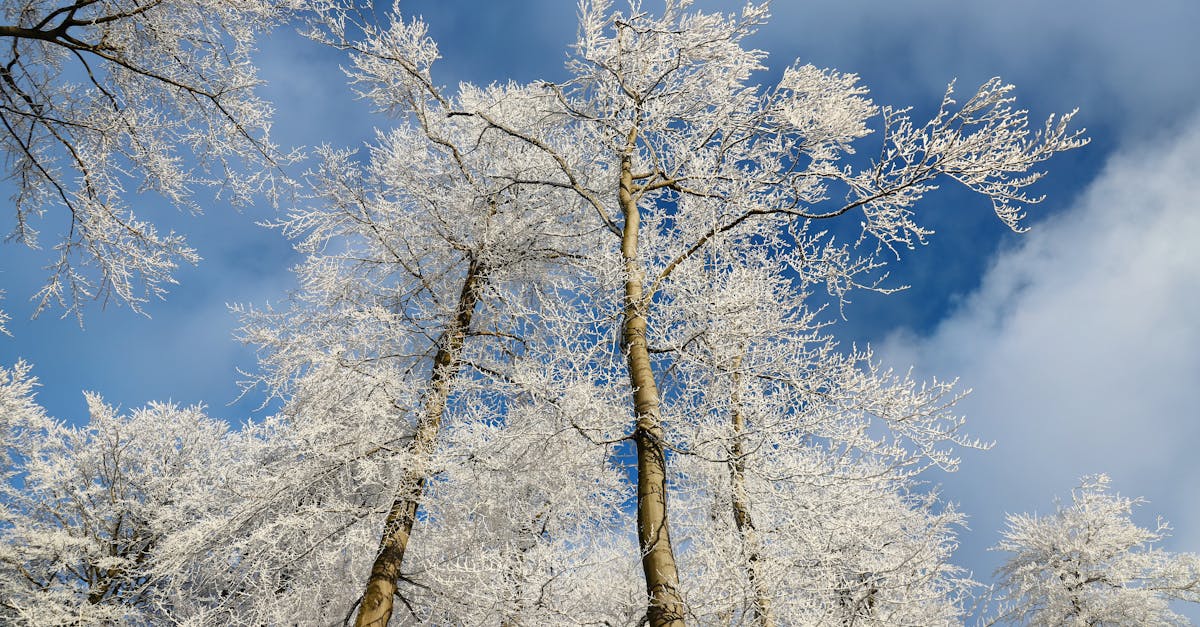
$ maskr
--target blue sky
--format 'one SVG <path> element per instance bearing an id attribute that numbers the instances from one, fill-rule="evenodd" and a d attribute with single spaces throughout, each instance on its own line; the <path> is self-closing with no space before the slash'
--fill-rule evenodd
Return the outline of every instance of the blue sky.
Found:
<path id="1" fill-rule="evenodd" d="M 1006 231 L 981 199 L 948 188 L 934 194 L 923 208 L 926 223 L 937 230 L 929 245 L 908 254 L 893 270 L 896 281 L 914 287 L 887 297 L 859 294 L 839 328 L 845 342 L 871 343 L 888 362 L 927 376 L 958 377 L 976 392 L 961 405 L 973 435 L 998 442 L 990 453 L 969 454 L 957 475 L 929 477 L 972 518 L 957 560 L 986 579 L 998 557 L 983 550 L 995 542 L 1005 511 L 1051 511 L 1054 495 L 1066 496 L 1081 474 L 1108 471 L 1120 493 L 1148 497 L 1141 521 L 1162 513 L 1178 530 L 1167 547 L 1200 552 L 1200 508 L 1194 493 L 1200 478 L 1200 408 L 1191 398 L 1200 387 L 1200 166 L 1200 43 L 1192 31 L 1200 21 L 1200 4 L 1192 0 L 1011 0 L 1007 2 L 778 0 L 773 19 L 751 42 L 770 52 L 766 82 L 794 59 L 861 75 L 877 103 L 915 106 L 918 114 L 937 104 L 946 83 L 955 77 L 964 91 L 996 74 L 1017 85 L 1019 102 L 1036 119 L 1077 107 L 1094 143 L 1046 164 L 1051 173 L 1037 190 L 1049 198 L 1030 212 L 1031 232 L 1020 237 Z M 155 399 L 208 404 L 211 414 L 241 422 L 262 399 L 253 395 L 235 404 L 237 368 L 254 368 L 254 352 L 231 339 L 237 323 L 225 304 L 276 301 L 290 286 L 288 267 L 297 260 L 278 233 L 254 226 L 274 213 L 268 206 L 237 211 L 215 203 L 201 217 L 179 216 L 146 200 L 142 212 L 187 234 L 206 260 L 182 273 L 168 300 L 148 306 L 149 319 L 119 307 L 88 309 L 84 328 L 51 312 L 31 322 L 26 297 L 34 291 L 47 256 L 11 245 L 0 247 L 0 284 L 13 338 L 0 338 L 0 364 L 28 359 L 43 382 L 39 400 L 59 419 L 81 420 L 85 409 L 82 390 L 93 390 L 127 409 Z M 424 15 L 445 56 L 437 71 L 439 82 L 560 79 L 567 47 L 575 36 L 575 3 L 562 0 L 511 2 L 405 0 L 404 11 Z M 266 96 L 278 104 L 274 138 L 282 144 L 361 145 L 386 123 L 349 95 L 335 56 L 283 30 L 263 42 L 261 60 Z M 700 8 L 732 9 L 736 2 L 697 2 Z"/>

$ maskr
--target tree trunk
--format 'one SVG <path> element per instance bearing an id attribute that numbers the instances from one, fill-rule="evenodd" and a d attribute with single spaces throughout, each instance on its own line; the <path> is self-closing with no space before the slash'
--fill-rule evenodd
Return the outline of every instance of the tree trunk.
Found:
<path id="1" fill-rule="evenodd" d="M 761 547 L 751 513 L 745 478 L 745 419 L 741 407 L 740 388 L 741 380 L 740 367 L 742 359 L 740 354 L 734 361 L 732 369 L 732 387 L 730 396 L 733 437 L 731 450 L 730 469 L 732 504 L 735 524 L 740 536 L 746 561 L 747 576 L 756 596 L 752 610 L 752 618 L 759 627 L 773 627 L 775 623 L 772 613 L 770 593 L 760 571 Z"/>
<path id="2" fill-rule="evenodd" d="M 398 492 L 386 519 L 378 554 L 373 564 L 356 621 L 356 627 L 385 627 L 390 619 L 403 558 L 415 521 L 424 485 L 428 475 L 428 463 L 435 450 L 439 429 L 447 404 L 452 379 L 458 374 L 462 346 L 473 315 L 483 277 L 482 268 L 473 260 L 469 266 L 459 297 L 454 318 L 439 337 L 428 389 L 423 404 L 424 410 L 409 448 L 411 461 L 402 478 Z"/>
<path id="3" fill-rule="evenodd" d="M 666 470 L 659 394 L 651 367 L 646 337 L 648 302 L 643 302 L 644 271 L 638 258 L 638 233 L 640 217 L 633 189 L 631 154 L 637 138 L 636 126 L 629 134 L 626 152 L 622 159 L 619 198 L 624 217 L 622 253 L 626 268 L 623 339 L 636 416 L 635 440 L 637 452 L 637 527 L 648 598 L 647 618 L 651 627 L 682 627 L 684 623 L 684 606 L 679 590 L 679 577 L 668 528 L 666 489 Z"/>
<path id="4" fill-rule="evenodd" d="M 540 513 L 528 523 L 522 525 L 518 532 L 517 540 L 521 543 L 509 564 L 509 573 L 513 581 L 512 600 L 512 605 L 501 620 L 500 627 L 519 627 L 522 623 L 522 616 L 526 609 L 524 601 L 523 576 L 522 572 L 528 552 L 537 546 L 538 542 L 537 536 L 544 534 L 546 530 L 546 524 Z M 543 528 L 539 531 L 534 528 L 540 521 Z"/>

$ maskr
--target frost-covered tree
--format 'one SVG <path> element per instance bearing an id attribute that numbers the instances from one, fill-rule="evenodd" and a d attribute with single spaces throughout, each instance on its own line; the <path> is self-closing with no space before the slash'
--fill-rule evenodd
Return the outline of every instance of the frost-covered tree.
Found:
<path id="1" fill-rule="evenodd" d="M 0 367 L 0 443 L 0 484 L 6 492 L 23 480 L 21 467 L 33 442 L 51 423 L 44 410 L 35 400 L 35 389 L 38 384 L 37 379 L 30 374 L 31 368 L 26 362 L 17 362 L 12 368 Z M 20 570 L 21 560 L 5 547 L 0 546 L 0 591 L 6 599 L 16 591 L 27 589 L 29 578 Z M 19 609 L 10 603 L 0 601 L 0 618 L 7 622 L 17 622 Z M 0 501 L 0 531 L 9 526 L 9 507 L 6 494 Z"/>
<path id="2" fill-rule="evenodd" d="M 492 421 L 498 412 L 479 408 L 506 403 L 510 365 L 537 341 L 528 321 L 546 319 L 539 307 L 543 292 L 553 292 L 562 267 L 576 264 L 594 237 L 575 225 L 579 200 L 568 190 L 523 182 L 553 175 L 560 166 L 542 150 L 516 138 L 491 133 L 479 117 L 454 115 L 459 109 L 484 110 L 531 127 L 541 125 L 545 106 L 555 102 L 544 90 L 519 86 L 463 87 L 454 97 L 445 96 L 426 76 L 395 86 L 379 104 L 400 118 L 400 126 L 382 135 L 363 165 L 351 153 L 329 151 L 311 180 L 319 198 L 310 206 L 296 209 L 281 225 L 308 257 L 297 271 L 301 285 L 288 311 L 247 313 L 246 338 L 263 347 L 265 384 L 272 390 L 289 396 L 290 419 L 318 430 L 341 424 L 325 445 L 350 466 L 376 468 L 368 483 L 392 497 L 384 518 L 377 521 L 382 536 L 357 618 L 361 625 L 386 625 L 427 484 L 456 454 L 439 443 L 446 426 L 475 411 Z M 365 53 L 353 59 L 360 68 L 376 61 Z M 327 390 L 324 396 L 304 393 L 302 387 Z M 327 453 L 309 457 L 337 464 Z M 378 508 L 369 498 L 359 507 Z"/>
<path id="3" fill-rule="evenodd" d="M 861 225 L 863 246 L 837 243 L 830 234 L 818 235 L 817 256 L 800 260 L 797 272 L 822 275 L 835 298 L 856 287 L 876 285 L 863 270 L 876 268 L 884 252 L 918 244 L 930 233 L 914 219 L 917 203 L 942 180 L 956 181 L 986 197 L 1003 222 L 1018 229 L 1023 206 L 1039 201 L 1024 191 L 1042 176 L 1032 168 L 1056 153 L 1083 145 L 1079 134 L 1068 130 L 1070 115 L 1049 119 L 1040 130 L 1030 130 L 1025 112 L 1012 108 L 1011 87 L 991 79 L 959 103 L 949 88 L 935 115 L 925 123 L 913 122 L 906 109 L 875 106 L 855 76 L 798 64 L 786 69 L 777 85 L 763 88 L 749 81 L 766 56 L 741 44 L 768 17 L 766 4 L 748 4 L 740 14 L 727 16 L 694 12 L 687 1 L 668 1 L 658 16 L 634 2 L 619 12 L 609 2 L 582 2 L 580 36 L 568 64 L 569 81 L 492 89 L 525 94 L 521 100 L 443 97 L 429 73 L 438 53 L 421 20 L 406 20 L 396 13 L 383 29 L 354 24 L 350 13 L 331 13 L 326 38 L 355 52 L 354 80 L 361 92 L 384 109 L 425 117 L 424 124 L 464 124 L 473 131 L 472 143 L 439 143 L 446 155 L 468 155 L 478 146 L 522 146 L 521 161 L 506 164 L 495 178 L 524 196 L 565 192 L 564 206 L 583 206 L 574 219 L 575 233 L 597 232 L 608 240 L 584 251 L 589 262 L 571 293 L 590 305 L 579 337 L 593 333 L 601 341 L 577 354 L 581 363 L 595 359 L 600 380 L 622 383 L 629 413 L 625 436 L 633 442 L 636 456 L 637 532 L 646 587 L 648 623 L 655 625 L 681 624 L 691 612 L 684 601 L 667 508 L 668 451 L 688 451 L 688 442 L 677 439 L 700 417 L 674 409 L 669 352 L 675 274 L 721 246 L 725 265 L 753 264 L 760 242 L 784 240 L 813 224 L 851 214 Z M 873 160 L 851 157 L 874 127 L 882 136 Z M 464 94 L 490 92 L 463 85 Z M 363 37 L 346 36 L 358 27 Z"/>
<path id="4" fill-rule="evenodd" d="M 1053 515 L 1009 515 L 1002 541 L 994 548 L 1010 554 L 1005 564 L 998 570 L 1000 613 L 995 622 L 1031 625 L 1111 626 L 1124 625 L 1188 625 L 1187 619 L 1170 610 L 1170 600 L 1200 602 L 1200 556 L 1193 554 L 1174 554 L 1154 545 L 1164 540 L 1170 528 L 1161 518 L 1153 528 L 1141 527 L 1132 520 L 1132 510 L 1144 501 L 1113 494 L 1107 475 L 1084 476 L 1079 487 L 1073 490 L 1071 504 L 1058 504 Z"/>
<path id="5" fill-rule="evenodd" d="M 227 439 L 228 424 L 206 417 L 200 410 L 156 403 L 122 416 L 94 395 L 87 396 L 92 418 L 86 426 L 70 427 L 46 418 L 32 400 L 27 368 L 20 365 L 4 373 L 3 403 L 5 411 L 17 404 L 27 418 L 21 426 L 6 425 L 10 445 L 17 449 L 5 463 L 5 482 L 0 487 L 0 614 L 7 624 L 31 625 L 112 624 L 161 625 L 172 617 L 180 583 L 156 568 L 156 560 L 167 535 L 206 517 L 221 502 L 211 497 L 236 468 Z"/>
<path id="6" fill-rule="evenodd" d="M 801 238 L 780 251 L 760 250 L 752 268 L 723 269 L 716 253 L 679 269 L 672 286 L 672 306 L 659 311 L 680 316 L 671 329 L 669 366 L 672 442 L 677 442 L 673 463 L 676 525 L 687 548 L 680 555 L 691 612 L 703 622 L 723 619 L 752 624 L 951 624 L 961 621 L 961 599 L 970 582 L 948 562 L 960 516 L 910 484 L 928 464 L 955 469 L 954 446 L 980 446 L 958 433 L 963 420 L 947 411 L 956 398 L 949 383 L 918 384 L 874 365 L 869 353 L 841 353 L 806 305 L 806 277 L 782 272 L 774 266 L 791 264 L 811 254 Z"/>
<path id="7" fill-rule="evenodd" d="M 137 308 L 149 298 L 161 296 L 179 262 L 194 263 L 200 258 L 179 234 L 159 231 L 129 205 L 130 193 L 151 191 L 174 205 L 194 211 L 200 208 L 193 195 L 199 185 L 219 184 L 234 200 L 244 200 L 275 185 L 273 167 L 286 160 L 266 138 L 270 107 L 253 93 L 259 81 L 251 57 L 256 36 L 275 25 L 303 4 L 300 0 L 255 0 L 232 3 L 218 0 L 12 0 L 0 6 L 0 147 L 6 156 L 3 175 L 14 183 L 15 216 L 9 237 L 32 247 L 49 245 L 57 255 L 47 282 L 38 294 L 39 310 L 57 304 L 77 312 L 84 300 L 113 298 Z M 41 237 L 43 214 L 50 214 L 51 237 Z"/>

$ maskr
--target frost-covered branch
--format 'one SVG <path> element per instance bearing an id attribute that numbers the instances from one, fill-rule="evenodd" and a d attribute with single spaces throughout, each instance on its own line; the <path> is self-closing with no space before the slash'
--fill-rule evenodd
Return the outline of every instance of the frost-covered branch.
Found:
<path id="1" fill-rule="evenodd" d="M 161 232 L 130 206 L 130 192 L 152 192 L 173 205 L 194 212 L 200 208 L 193 198 L 197 186 L 217 186 L 242 203 L 263 192 L 275 195 L 284 179 L 279 168 L 294 157 L 274 147 L 267 136 L 270 107 L 253 93 L 259 81 L 250 59 L 256 35 L 272 28 L 301 7 L 297 2 L 268 0 L 232 4 L 205 0 L 158 0 L 144 3 L 125 0 L 92 0 L 61 4 L 42 0 L 7 3 L 0 12 L 0 130 L 0 142 L 8 156 L 4 174 L 15 182 L 12 239 L 34 248 L 46 245 L 56 250 L 48 281 L 37 294 L 38 313 L 55 304 L 79 315 L 85 301 L 114 299 L 139 310 L 150 298 L 162 298 L 180 263 L 195 264 L 200 258 L 179 234 Z M 39 219 L 59 209 L 69 215 L 50 220 L 51 237 L 41 238 Z"/>

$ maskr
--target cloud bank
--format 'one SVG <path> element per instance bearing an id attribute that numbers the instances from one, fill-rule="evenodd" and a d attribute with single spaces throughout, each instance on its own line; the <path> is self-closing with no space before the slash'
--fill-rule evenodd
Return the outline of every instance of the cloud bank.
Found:
<path id="1" fill-rule="evenodd" d="M 1068 497 L 1081 474 L 1108 472 L 1120 493 L 1148 498 L 1141 521 L 1160 513 L 1177 527 L 1170 549 L 1200 552 L 1200 506 L 1194 495 L 1200 480 L 1200 401 L 1196 398 L 1200 388 L 1200 115 L 1181 130 L 1115 153 L 1097 179 L 1080 194 L 1071 208 L 1039 224 L 1013 248 L 996 256 L 978 288 L 925 337 L 903 331 L 892 334 L 878 351 L 892 364 L 915 364 L 924 375 L 957 376 L 976 391 L 961 404 L 972 434 L 997 442 L 994 450 L 967 458 L 960 474 L 945 477 L 943 494 L 971 515 L 973 532 L 965 535 L 960 559 L 985 579 L 1000 557 L 983 551 L 996 541 L 1005 511 L 1052 511 L 1052 496 Z"/>

